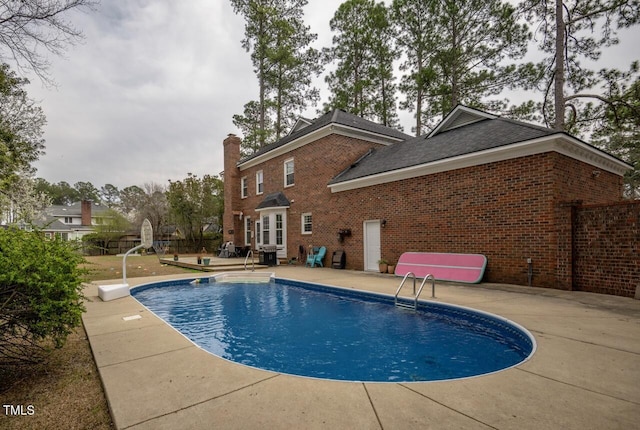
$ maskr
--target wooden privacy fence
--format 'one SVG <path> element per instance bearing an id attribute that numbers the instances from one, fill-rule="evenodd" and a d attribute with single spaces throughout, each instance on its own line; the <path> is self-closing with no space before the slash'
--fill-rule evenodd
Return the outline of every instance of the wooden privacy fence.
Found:
<path id="1" fill-rule="evenodd" d="M 215 253 L 220 246 L 222 239 L 203 239 L 202 245 L 194 244 L 190 241 L 183 239 L 160 241 L 154 241 L 154 250 L 149 251 L 151 252 L 158 250 L 158 254 L 163 252 L 167 255 L 191 253 L 199 253 L 203 246 L 209 254 Z M 103 255 L 113 255 L 122 254 L 142 243 L 138 240 L 115 240 L 107 242 L 103 240 L 91 240 L 84 243 L 84 254 L 92 256 Z"/>

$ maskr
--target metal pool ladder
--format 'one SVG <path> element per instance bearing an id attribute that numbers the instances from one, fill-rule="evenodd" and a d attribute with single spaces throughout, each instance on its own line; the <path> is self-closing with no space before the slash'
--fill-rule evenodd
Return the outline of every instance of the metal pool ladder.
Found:
<path id="1" fill-rule="evenodd" d="M 421 293 L 426 282 L 429 278 L 432 282 L 432 298 L 435 298 L 435 279 L 433 275 L 429 274 L 425 276 L 416 295 L 416 275 L 412 272 L 408 272 L 404 277 L 397 290 L 394 297 L 395 306 L 399 307 L 408 308 L 412 308 L 417 311 L 418 298 Z M 401 290 L 405 282 L 410 275 L 413 277 L 413 292 L 414 298 L 413 305 L 406 302 L 398 301 L 398 297 Z"/>

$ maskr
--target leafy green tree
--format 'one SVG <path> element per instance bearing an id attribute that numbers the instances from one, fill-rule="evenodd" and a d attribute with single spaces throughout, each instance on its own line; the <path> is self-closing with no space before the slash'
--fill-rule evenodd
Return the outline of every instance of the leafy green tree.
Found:
<path id="1" fill-rule="evenodd" d="M 202 248 L 205 228 L 212 223 L 218 223 L 222 219 L 224 199 L 223 184 L 222 180 L 215 176 L 206 175 L 201 179 L 190 173 L 183 181 L 169 181 L 169 187 L 167 191 L 167 198 L 169 205 L 169 214 L 178 226 L 182 227 L 186 237 L 192 244 L 194 250 Z"/>
<path id="2" fill-rule="evenodd" d="M 8 224 L 30 224 L 34 222 L 37 216 L 43 213 L 44 209 L 50 205 L 51 201 L 49 197 L 43 192 L 36 190 L 36 181 L 25 172 L 17 175 L 17 179 L 13 181 L 12 186 L 7 190 L 0 192 L 0 220 L 4 219 Z"/>
<path id="3" fill-rule="evenodd" d="M 383 3 L 376 4 L 373 0 L 348 0 L 340 5 L 330 22 L 331 30 L 336 33 L 332 40 L 332 47 L 324 50 L 327 61 L 337 61 L 336 69 L 325 78 L 331 92 L 330 100 L 324 109 L 342 108 L 354 114 L 371 120 L 384 122 L 388 125 L 397 126 L 397 114 L 395 110 L 395 87 L 393 73 L 393 61 L 396 57 L 392 42 L 392 28 L 389 21 L 387 11 Z"/>
<path id="4" fill-rule="evenodd" d="M 83 242 L 99 247 L 105 252 L 108 251 L 110 242 L 119 240 L 125 233 L 131 229 L 131 223 L 121 214 L 114 209 L 109 209 L 104 214 L 101 222 L 94 226 L 94 232 L 86 235 L 82 237 Z"/>
<path id="5" fill-rule="evenodd" d="M 9 189 L 21 174 L 33 175 L 34 171 L 31 164 L 38 160 L 39 156 L 43 154 L 44 147 L 43 130 L 46 120 L 41 108 L 28 96 L 24 88 L 28 84 L 28 80 L 19 77 L 11 70 L 7 64 L 1 64 L 0 69 L 0 191 Z"/>
<path id="6" fill-rule="evenodd" d="M 120 200 L 120 192 L 117 187 L 111 184 L 105 184 L 100 190 L 99 194 L 100 196 L 100 200 L 106 204 L 110 208 L 116 207 Z"/>
<path id="7" fill-rule="evenodd" d="M 241 44 L 250 54 L 258 80 L 259 93 L 258 100 L 250 102 L 245 105 L 243 114 L 234 116 L 234 122 L 243 132 L 249 132 L 245 139 L 250 146 L 244 150 L 249 152 L 256 147 L 261 147 L 270 142 L 269 138 L 279 139 L 292 123 L 294 115 L 303 110 L 310 104 L 315 104 L 319 98 L 318 90 L 312 87 L 312 78 L 320 73 L 322 66 L 319 61 L 319 53 L 308 45 L 318 36 L 311 33 L 309 27 L 304 25 L 302 8 L 307 4 L 307 0 L 231 0 L 234 11 L 245 18 L 245 37 Z"/>
<path id="8" fill-rule="evenodd" d="M 603 49 L 618 43 L 617 30 L 637 25 L 640 19 L 640 6 L 638 0 L 595 0 L 586 2 L 556 0 L 552 2 L 542 2 L 535 0 L 524 0 L 520 6 L 523 15 L 529 22 L 537 22 L 537 32 L 540 49 L 549 56 L 542 64 L 546 72 L 538 84 L 538 89 L 544 92 L 542 111 L 545 122 L 558 130 L 576 133 L 590 127 L 594 118 L 590 118 L 587 114 L 598 110 L 584 103 L 615 103 L 615 99 L 608 99 L 607 93 L 616 92 L 610 88 L 602 90 L 600 86 L 608 84 L 607 77 L 618 71 L 605 69 L 597 72 L 583 65 L 581 60 L 596 62 L 600 57 Z M 635 72 L 626 77 L 628 82 L 635 80 Z"/>
<path id="9" fill-rule="evenodd" d="M 256 101 L 251 101 L 244 105 L 244 111 L 242 115 L 237 114 L 233 116 L 233 123 L 241 132 L 243 137 L 241 147 L 241 154 L 243 157 L 253 154 L 263 146 L 263 142 L 273 142 L 274 128 L 269 116 L 266 116 L 264 120 L 264 128 L 260 128 L 260 116 L 262 112 L 260 103 Z"/>
<path id="10" fill-rule="evenodd" d="M 78 191 L 72 187 L 68 182 L 62 181 L 55 184 L 51 184 L 44 179 L 38 178 L 36 181 L 36 190 L 45 194 L 51 199 L 51 204 L 58 205 L 69 205 L 80 200 L 80 197 Z"/>
<path id="11" fill-rule="evenodd" d="M 76 191 L 78 192 L 78 196 L 80 200 L 89 200 L 97 202 L 100 202 L 100 193 L 98 189 L 90 182 L 85 182 L 79 181 L 81 182 L 76 182 L 73 186 Z"/>
<path id="12" fill-rule="evenodd" d="M 38 353 L 44 351 L 49 341 L 57 347 L 62 346 L 68 334 L 81 323 L 81 315 L 84 310 L 82 290 L 83 270 L 78 267 L 83 259 L 70 243 L 57 238 L 50 240 L 45 239 L 41 232 L 31 232 L 11 228 L 7 230 L 0 228 L 0 367 L 33 363 L 39 361 L 43 356 Z"/>
<path id="13" fill-rule="evenodd" d="M 168 223 L 169 210 L 166 191 L 168 187 L 155 183 L 145 183 L 142 188 L 137 186 L 132 186 L 124 188 L 120 193 L 120 199 L 119 210 L 132 222 L 133 226 L 137 229 L 141 226 L 144 219 L 149 219 L 154 232 L 161 232 L 163 227 Z"/>
<path id="14" fill-rule="evenodd" d="M 141 187 L 133 185 L 125 188 L 121 190 L 120 195 L 120 209 L 123 214 L 125 214 L 131 218 L 135 217 L 134 211 L 139 211 L 140 207 L 140 203 L 144 201 L 146 197 L 145 191 Z"/>

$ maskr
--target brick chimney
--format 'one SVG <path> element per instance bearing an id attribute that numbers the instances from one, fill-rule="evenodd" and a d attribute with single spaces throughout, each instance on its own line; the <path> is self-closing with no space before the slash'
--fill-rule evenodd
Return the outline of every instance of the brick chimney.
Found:
<path id="1" fill-rule="evenodd" d="M 81 203 L 81 224 L 84 226 L 91 226 L 92 224 L 91 220 L 92 216 L 92 201 L 86 200 L 82 200 Z"/>
<path id="2" fill-rule="evenodd" d="M 238 210 L 236 206 L 240 198 L 240 173 L 237 164 L 240 159 L 240 149 L 241 139 L 233 134 L 229 134 L 227 138 L 223 141 L 224 151 L 224 204 L 223 227 L 223 240 L 235 242 L 236 237 L 241 238 L 241 223 L 238 217 L 234 217 L 234 212 Z"/>

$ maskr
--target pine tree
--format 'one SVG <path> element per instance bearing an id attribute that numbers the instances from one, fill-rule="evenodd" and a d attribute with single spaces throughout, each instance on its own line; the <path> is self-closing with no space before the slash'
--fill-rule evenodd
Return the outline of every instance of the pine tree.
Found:
<path id="1" fill-rule="evenodd" d="M 340 6 L 330 22 L 331 30 L 337 33 L 333 36 L 333 47 L 324 50 L 327 61 L 337 61 L 337 68 L 325 78 L 331 92 L 329 103 L 324 108 L 343 108 L 356 115 L 391 126 L 398 126 L 396 107 L 396 88 L 393 72 L 393 60 L 398 56 L 393 47 L 393 34 L 387 11 L 383 3 L 375 4 L 373 0 L 348 0 Z"/>
<path id="2" fill-rule="evenodd" d="M 243 114 L 234 116 L 234 123 L 244 132 L 250 130 L 252 134 L 243 136 L 245 141 L 249 137 L 250 143 L 242 148 L 246 152 L 250 152 L 280 138 L 294 121 L 294 116 L 302 111 L 310 104 L 315 104 L 319 98 L 318 90 L 311 86 L 313 76 L 317 76 L 322 70 L 322 65 L 319 61 L 319 53 L 308 45 L 317 37 L 303 21 L 303 7 L 307 4 L 307 0 L 230 0 L 235 12 L 245 17 L 245 37 L 242 42 L 244 48 L 250 53 L 258 80 L 259 94 L 258 100 L 246 104 Z"/>
<path id="3" fill-rule="evenodd" d="M 632 165 L 633 169 L 625 173 L 625 182 L 626 186 L 625 193 L 628 198 L 640 199 L 640 77 L 636 79 L 631 85 L 613 83 L 608 87 L 612 89 L 606 96 L 610 103 L 602 103 L 597 106 L 590 116 L 596 119 L 592 137 L 592 142 L 606 151 L 619 157 Z M 614 72 L 612 79 L 617 82 Z M 633 65 L 638 66 L 637 62 Z"/>
<path id="4" fill-rule="evenodd" d="M 536 0 L 526 0 L 520 5 L 524 18 L 538 23 L 536 36 L 541 50 L 549 55 L 542 65 L 546 73 L 539 83 L 538 89 L 544 91 L 543 114 L 546 123 L 558 130 L 577 133 L 582 129 L 588 128 L 594 119 L 589 117 L 589 112 L 594 112 L 593 106 L 584 101 L 609 104 L 615 102 L 614 98 L 609 99 L 606 94 L 612 92 L 611 87 L 602 89 L 601 85 L 608 86 L 612 82 L 606 78 L 616 70 L 603 70 L 596 72 L 584 66 L 580 60 L 597 61 L 600 57 L 602 49 L 619 43 L 616 31 L 638 24 L 640 17 L 640 6 L 638 0 L 597 0 L 585 2 L 556 0 L 555 2 L 540 2 Z M 632 80 L 637 72 L 627 75 L 627 80 Z"/>
<path id="5" fill-rule="evenodd" d="M 426 131 L 422 123 L 423 111 L 427 98 L 429 83 L 435 80 L 434 70 L 430 67 L 431 51 L 429 41 L 435 37 L 429 33 L 434 30 L 430 24 L 432 2 L 427 2 L 420 0 L 394 0 L 392 4 L 392 17 L 396 30 L 396 39 L 398 48 L 405 54 L 404 60 L 400 65 L 400 70 L 408 73 L 402 76 L 399 88 L 400 92 L 405 95 L 405 100 L 400 103 L 400 108 L 411 112 L 415 111 L 416 125 L 413 130 L 417 137 Z"/>
<path id="6" fill-rule="evenodd" d="M 398 42 L 406 57 L 403 67 L 408 73 L 403 79 L 403 87 L 407 100 L 404 105 L 415 102 L 417 112 L 416 129 L 418 135 L 429 122 L 435 122 L 459 103 L 492 110 L 503 108 L 504 103 L 486 98 L 501 93 L 505 88 L 518 87 L 526 83 L 532 69 L 530 65 L 517 66 L 506 61 L 520 59 L 525 55 L 529 36 L 527 26 L 518 23 L 515 8 L 499 0 L 448 0 L 442 1 L 396 0 L 393 5 L 395 21 L 399 31 Z M 418 17 L 410 16 L 414 10 Z"/>

